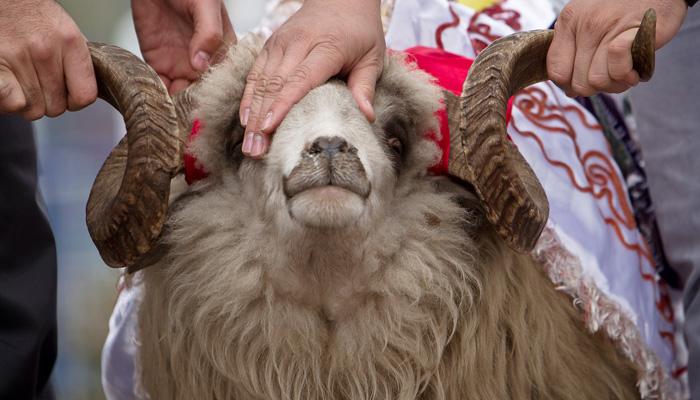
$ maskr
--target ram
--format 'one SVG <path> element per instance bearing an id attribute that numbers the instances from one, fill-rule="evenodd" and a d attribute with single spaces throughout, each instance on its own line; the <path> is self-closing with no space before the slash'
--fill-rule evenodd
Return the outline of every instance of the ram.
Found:
<path id="1" fill-rule="evenodd" d="M 344 82 L 334 79 L 310 92 L 293 107 L 276 132 L 269 153 L 262 161 L 244 158 L 241 151 L 243 132 L 237 113 L 247 74 L 255 58 L 257 45 L 240 44 L 196 86 L 171 100 L 153 72 L 130 55 L 110 46 L 90 45 L 103 96 L 123 113 L 129 133 L 110 155 L 95 181 L 87 209 L 90 234 L 108 265 L 142 270 L 144 292 L 138 316 L 140 384 L 151 399 L 628 399 L 640 397 L 636 386 L 640 371 L 602 334 L 589 334 L 571 300 L 556 289 L 527 250 L 533 247 L 548 216 L 546 197 L 531 169 L 506 137 L 503 111 L 511 92 L 547 77 L 543 61 L 552 36 L 548 30 L 515 35 L 496 42 L 481 54 L 472 68 L 461 101 L 444 97 L 451 120 L 459 122 L 458 134 L 451 138 L 450 176 L 434 177 L 426 171 L 440 156 L 440 150 L 424 133 L 438 130 L 434 116 L 444 95 L 425 74 L 398 55 L 388 56 L 376 89 L 374 123 L 363 118 Z M 181 172 L 186 150 L 209 175 L 170 200 L 171 180 Z M 188 143 L 187 131 L 195 116 L 202 125 L 201 133 Z M 635 61 L 645 49 L 635 47 Z"/>

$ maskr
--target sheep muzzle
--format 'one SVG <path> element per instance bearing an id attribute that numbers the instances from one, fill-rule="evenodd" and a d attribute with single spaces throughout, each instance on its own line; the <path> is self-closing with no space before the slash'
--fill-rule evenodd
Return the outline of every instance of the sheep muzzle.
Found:
<path id="1" fill-rule="evenodd" d="M 317 138 L 303 150 L 299 161 L 293 170 L 284 180 L 284 194 L 290 199 L 303 192 L 311 189 L 325 187 L 335 187 L 349 191 L 364 199 L 368 198 L 371 188 L 367 175 L 360 159 L 357 154 L 357 149 L 338 136 L 329 138 L 325 137 Z"/>

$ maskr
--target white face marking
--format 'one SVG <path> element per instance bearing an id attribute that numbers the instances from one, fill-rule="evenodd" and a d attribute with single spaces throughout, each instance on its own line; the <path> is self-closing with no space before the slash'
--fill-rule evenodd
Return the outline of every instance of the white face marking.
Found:
<path id="1" fill-rule="evenodd" d="M 369 160 L 381 160 L 386 158 L 382 149 L 369 123 L 359 110 L 349 91 L 343 84 L 328 84 L 315 89 L 308 94 L 292 109 L 275 133 L 268 157 L 269 162 L 274 162 L 284 175 L 288 176 L 297 164 L 305 147 L 318 138 L 336 136 L 344 139 L 358 150 L 358 155 L 364 167 L 368 177 L 372 182 L 375 172 L 376 163 Z"/>
<path id="2" fill-rule="evenodd" d="M 317 88 L 305 96 L 289 113 L 274 135 L 271 147 L 266 158 L 266 180 L 270 183 L 289 176 L 300 161 L 306 148 L 319 137 L 340 137 L 357 149 L 357 153 L 372 188 L 385 188 L 385 180 L 393 178 L 393 170 L 390 161 L 372 127 L 360 111 L 346 86 L 339 83 L 335 84 L 331 83 Z M 319 227 L 338 227 L 355 221 L 380 202 L 378 197 L 385 196 L 382 192 L 371 191 L 369 198 L 363 199 L 352 193 L 312 190 L 294 197 L 288 205 L 292 217 L 307 225 Z M 320 162 L 315 158 L 316 165 Z"/>

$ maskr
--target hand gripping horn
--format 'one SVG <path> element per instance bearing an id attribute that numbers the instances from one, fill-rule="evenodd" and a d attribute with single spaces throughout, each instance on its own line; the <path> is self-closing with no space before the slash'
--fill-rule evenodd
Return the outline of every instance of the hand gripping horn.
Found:
<path id="1" fill-rule="evenodd" d="M 96 177 L 88 200 L 86 212 L 88 230 L 102 258 L 111 267 L 121 267 L 130 266 L 151 249 L 152 245 L 159 236 L 166 218 L 171 180 L 181 168 L 183 147 L 180 135 L 186 104 L 174 103 L 158 76 L 149 66 L 127 51 L 114 46 L 94 43 L 88 43 L 98 83 L 99 97 L 107 101 L 121 113 L 125 121 L 127 134 L 109 155 Z"/>
<path id="2" fill-rule="evenodd" d="M 511 142 L 507 140 L 505 119 L 507 102 L 510 96 L 527 86 L 547 79 L 546 56 L 553 37 L 553 30 L 540 30 L 514 34 L 495 41 L 479 54 L 471 68 L 460 99 L 459 134 L 452 136 L 449 166 L 450 175 L 472 184 L 477 194 L 484 204 L 488 219 L 502 238 L 515 250 L 525 252 L 533 248 L 547 221 L 549 208 L 545 192 L 529 165 Z M 654 10 L 650 9 L 645 13 L 632 47 L 633 66 L 643 81 L 649 80 L 653 73 L 656 17 Z"/>

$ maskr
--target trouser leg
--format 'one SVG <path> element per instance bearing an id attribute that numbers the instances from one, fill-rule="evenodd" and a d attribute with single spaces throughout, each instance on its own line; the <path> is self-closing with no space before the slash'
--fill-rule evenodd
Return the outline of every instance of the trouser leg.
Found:
<path id="1" fill-rule="evenodd" d="M 52 399 L 49 380 L 56 356 L 56 258 L 54 240 L 37 189 L 36 150 L 30 124 L 18 118 L 0 115 L 0 239 L 0 399 Z"/>

